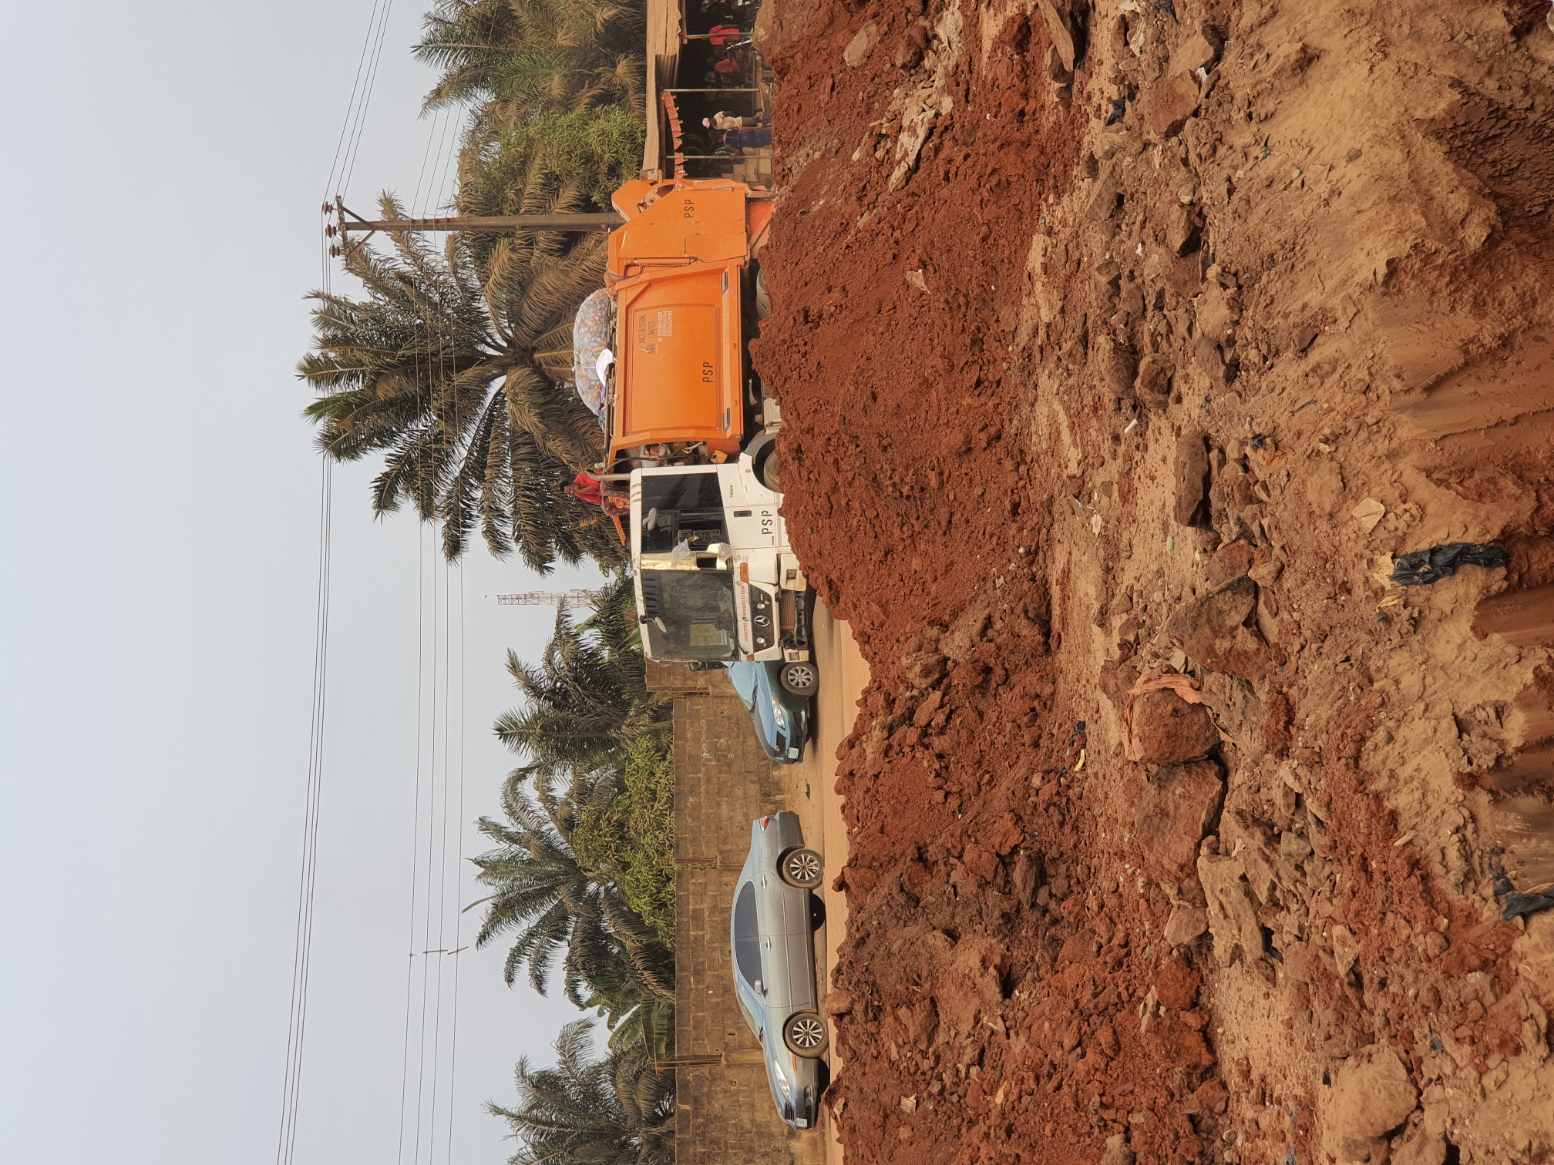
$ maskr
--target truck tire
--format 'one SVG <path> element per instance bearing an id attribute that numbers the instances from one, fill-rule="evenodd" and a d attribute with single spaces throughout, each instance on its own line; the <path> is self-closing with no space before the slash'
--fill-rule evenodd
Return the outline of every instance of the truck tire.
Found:
<path id="1" fill-rule="evenodd" d="M 771 304 L 764 277 L 764 271 L 757 265 L 755 276 L 753 302 L 755 318 L 758 322 L 764 321 L 770 314 Z"/>
<path id="2" fill-rule="evenodd" d="M 779 675 L 779 682 L 784 689 L 794 695 L 806 697 L 813 696 L 818 688 L 818 670 L 810 660 L 784 664 Z"/>
<path id="3" fill-rule="evenodd" d="M 776 446 L 776 434 L 774 430 L 764 430 L 754 437 L 745 450 L 751 456 L 752 471 L 764 487 L 775 493 L 781 493 Z"/>

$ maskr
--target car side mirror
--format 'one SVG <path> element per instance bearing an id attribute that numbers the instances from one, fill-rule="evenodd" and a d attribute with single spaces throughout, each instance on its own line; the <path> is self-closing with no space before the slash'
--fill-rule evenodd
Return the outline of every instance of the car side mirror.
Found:
<path id="1" fill-rule="evenodd" d="M 757 979 L 753 985 L 754 989 L 760 994 L 764 996 L 766 993 L 766 988 L 763 980 Z"/>

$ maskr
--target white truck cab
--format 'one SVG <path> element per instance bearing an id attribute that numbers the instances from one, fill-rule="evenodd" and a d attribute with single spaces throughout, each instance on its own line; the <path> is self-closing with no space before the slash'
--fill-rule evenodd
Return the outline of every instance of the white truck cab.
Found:
<path id="1" fill-rule="evenodd" d="M 630 543 L 637 610 L 645 655 L 651 660 L 709 664 L 744 661 L 808 662 L 811 648 L 807 581 L 789 545 L 779 507 L 782 496 L 760 483 L 748 453 L 723 464 L 665 466 L 632 470 L 630 477 Z"/>

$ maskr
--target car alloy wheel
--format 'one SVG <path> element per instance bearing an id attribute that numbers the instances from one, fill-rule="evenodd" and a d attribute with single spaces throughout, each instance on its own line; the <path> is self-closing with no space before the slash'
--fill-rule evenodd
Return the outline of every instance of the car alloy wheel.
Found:
<path id="1" fill-rule="evenodd" d="M 824 1051 L 827 1044 L 828 1035 L 822 1018 L 816 1012 L 800 1012 L 789 1017 L 783 1028 L 784 1040 L 790 1051 L 799 1056 L 809 1058 L 819 1057 Z"/>
<path id="2" fill-rule="evenodd" d="M 816 851 L 805 848 L 796 848 L 783 855 L 779 865 L 779 873 L 783 880 L 791 885 L 803 888 L 810 888 L 820 884 L 823 872 L 823 859 Z"/>
<path id="3" fill-rule="evenodd" d="M 805 661 L 787 663 L 781 670 L 779 678 L 782 688 L 795 695 L 804 696 L 813 695 L 818 688 L 818 672 L 813 663 Z"/>

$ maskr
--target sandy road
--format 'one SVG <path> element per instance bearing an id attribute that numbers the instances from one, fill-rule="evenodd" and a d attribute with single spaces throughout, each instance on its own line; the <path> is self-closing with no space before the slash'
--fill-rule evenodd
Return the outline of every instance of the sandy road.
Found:
<path id="1" fill-rule="evenodd" d="M 796 767 L 796 775 L 808 783 L 811 804 L 817 807 L 820 820 L 819 839 L 827 873 L 823 894 L 827 922 L 817 946 L 818 970 L 822 994 L 827 990 L 846 923 L 846 896 L 832 889 L 831 882 L 847 861 L 848 843 L 841 802 L 834 789 L 837 747 L 852 729 L 859 698 L 870 674 L 845 622 L 837 620 L 817 601 L 814 619 L 815 656 L 820 674 L 820 688 L 816 698 L 814 736 L 805 759 Z M 840 1165 L 843 1151 L 827 1108 L 822 1122 L 827 1165 Z M 834 1049 L 829 1058 L 833 1076 L 841 1069 Z"/>

